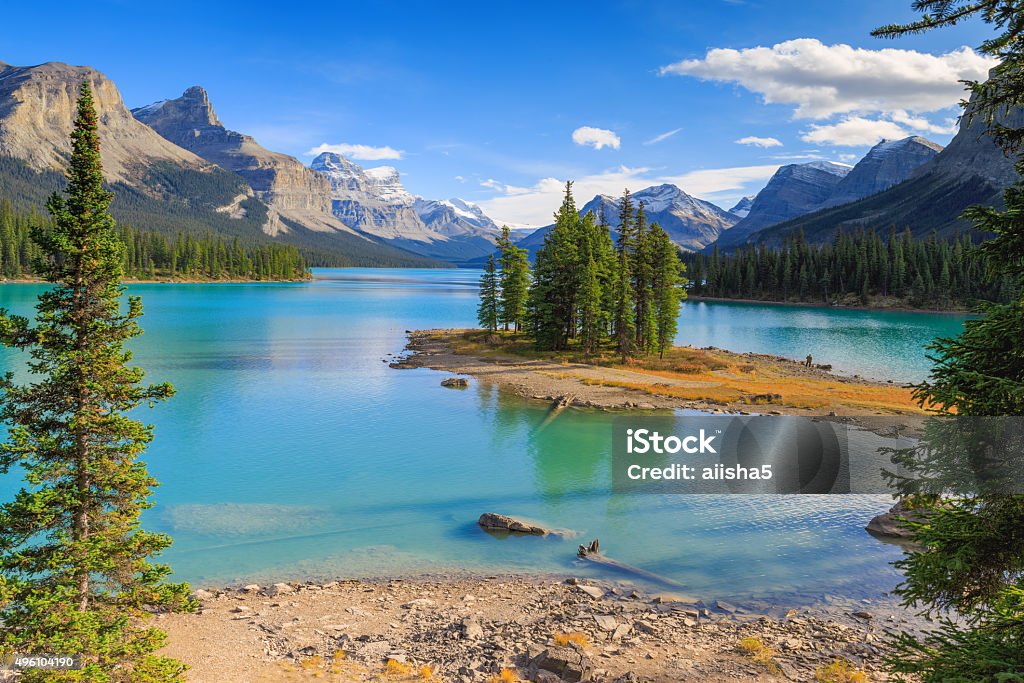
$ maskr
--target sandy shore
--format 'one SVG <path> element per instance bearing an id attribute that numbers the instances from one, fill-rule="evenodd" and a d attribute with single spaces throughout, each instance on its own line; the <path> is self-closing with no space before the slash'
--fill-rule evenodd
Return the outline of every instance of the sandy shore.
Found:
<path id="1" fill-rule="evenodd" d="M 580 407 L 610 410 L 633 409 L 692 409 L 713 412 L 807 415 L 846 415 L 921 414 L 906 388 L 892 383 L 838 375 L 821 368 L 778 356 L 748 353 L 739 354 L 717 348 L 672 350 L 698 357 L 709 369 L 691 374 L 647 369 L 641 366 L 599 365 L 554 358 L 533 358 L 472 342 L 475 330 L 425 330 L 409 332 L 408 355 L 391 363 L 394 368 L 422 367 L 473 377 L 481 381 L 498 384 L 522 397 Z"/>
<path id="2" fill-rule="evenodd" d="M 841 659 L 868 673 L 873 681 L 887 680 L 878 670 L 885 652 L 885 632 L 916 627 L 915 619 L 889 604 L 837 600 L 820 608 L 792 610 L 762 602 L 736 605 L 715 601 L 709 604 L 682 596 L 644 594 L 626 586 L 550 577 L 489 576 L 379 581 L 346 581 L 323 584 L 280 584 L 197 592 L 203 606 L 198 614 L 158 616 L 156 624 L 170 634 L 167 652 L 190 665 L 189 681 L 208 683 L 293 680 L 365 681 L 384 680 L 486 681 L 506 670 L 505 677 L 493 680 L 633 682 L 704 681 L 810 681 L 819 668 Z M 569 635 L 576 645 L 560 646 Z"/>

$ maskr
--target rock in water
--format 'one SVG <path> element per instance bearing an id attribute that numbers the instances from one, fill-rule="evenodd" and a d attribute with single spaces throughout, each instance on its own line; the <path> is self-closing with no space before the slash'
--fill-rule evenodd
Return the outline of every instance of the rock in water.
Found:
<path id="1" fill-rule="evenodd" d="M 467 379 L 459 377 L 453 377 L 445 379 L 441 382 L 441 386 L 452 388 L 466 388 L 470 385 Z"/>
<path id="2" fill-rule="evenodd" d="M 914 535 L 913 530 L 907 527 L 902 520 L 907 520 L 913 522 L 926 522 L 926 516 L 920 511 L 914 510 L 905 506 L 904 501 L 900 500 L 888 512 L 878 515 L 871 520 L 865 528 L 871 534 L 882 537 L 911 540 Z"/>
<path id="3" fill-rule="evenodd" d="M 538 526 L 501 514 L 491 512 L 482 514 L 478 520 L 478 525 L 487 530 L 496 530 L 505 531 L 535 535 L 546 535 L 549 531 Z"/>

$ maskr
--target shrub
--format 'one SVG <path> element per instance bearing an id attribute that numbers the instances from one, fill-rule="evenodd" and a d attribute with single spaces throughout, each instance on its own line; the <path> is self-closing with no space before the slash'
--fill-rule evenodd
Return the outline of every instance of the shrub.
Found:
<path id="1" fill-rule="evenodd" d="M 563 647 L 569 645 L 570 643 L 574 643 L 582 647 L 587 647 L 589 644 L 589 640 L 586 634 L 581 632 L 572 632 L 566 633 L 560 632 L 555 634 L 554 639 L 555 645 Z"/>
<path id="2" fill-rule="evenodd" d="M 815 680 L 821 683 L 867 683 L 869 679 L 866 673 L 858 669 L 847 660 L 838 659 L 830 664 L 819 667 L 815 673 Z"/>

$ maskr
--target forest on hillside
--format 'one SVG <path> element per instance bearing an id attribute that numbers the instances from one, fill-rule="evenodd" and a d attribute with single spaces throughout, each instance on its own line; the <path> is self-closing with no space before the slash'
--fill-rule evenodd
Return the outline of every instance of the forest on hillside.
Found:
<path id="1" fill-rule="evenodd" d="M 308 278 L 308 269 L 303 255 L 293 246 L 263 243 L 238 237 L 225 238 L 219 235 L 182 233 L 176 235 L 160 232 L 139 230 L 126 225 L 119 225 L 118 232 L 125 245 L 123 265 L 126 279 L 165 280 L 302 280 Z M 50 219 L 33 212 L 17 211 L 7 200 L 0 200 L 0 274 L 7 279 L 33 277 L 33 261 L 42 255 L 32 236 L 33 230 L 47 230 Z"/>
<path id="2" fill-rule="evenodd" d="M 884 238 L 875 231 L 862 230 L 852 233 L 837 232 L 831 242 L 821 245 L 809 244 L 801 231 L 787 239 L 780 249 L 750 245 L 731 253 L 690 253 L 684 255 L 690 281 L 689 293 L 695 296 L 803 303 L 872 305 L 880 303 L 925 309 L 952 310 L 970 307 L 979 301 L 1007 302 L 1020 293 L 1022 284 L 1015 279 L 988 276 L 984 251 L 966 234 L 949 241 L 932 235 L 925 239 L 914 239 L 909 231 L 898 233 L 892 231 Z"/>

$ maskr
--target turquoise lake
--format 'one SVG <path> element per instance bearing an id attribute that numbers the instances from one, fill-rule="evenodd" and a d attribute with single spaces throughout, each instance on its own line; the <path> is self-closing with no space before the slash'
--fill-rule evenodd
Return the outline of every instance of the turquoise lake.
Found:
<path id="1" fill-rule="evenodd" d="M 871 598 L 891 589 L 899 579 L 889 565 L 901 552 L 870 537 L 861 527 L 891 502 L 884 496 L 757 496 L 613 495 L 610 491 L 611 414 L 570 409 L 544 426 L 547 408 L 476 383 L 461 391 L 439 387 L 444 374 L 428 370 L 393 370 L 383 360 L 403 350 L 406 329 L 475 325 L 477 271 L 323 269 L 310 284 L 133 285 L 130 291 L 143 296 L 145 335 L 135 342 L 136 359 L 153 381 L 172 381 L 178 395 L 143 416 L 156 426 L 156 440 L 145 457 L 161 485 L 144 524 L 173 535 L 176 543 L 166 556 L 179 577 L 200 585 L 310 577 L 377 576 L 447 571 L 596 573 L 598 569 L 575 559 L 576 544 L 598 536 L 607 555 L 674 580 L 694 595 L 737 599 L 781 594 L 813 600 L 824 594 Z M 929 367 L 922 348 L 932 337 L 957 334 L 964 316 L 839 310 L 731 303 L 686 303 L 681 314 L 678 342 L 802 357 L 808 353 L 841 372 L 904 381 L 923 379 Z M 499 511 L 578 531 L 578 538 L 495 538 L 481 531 L 474 522 L 483 511 Z M 8 284 L 0 287 L 0 306 L 30 316 L 40 285 Z M 4 350 L 0 362 L 23 378 L 24 357 Z M 0 495 L 7 499 L 20 484 L 13 473 L 0 483 Z"/>

